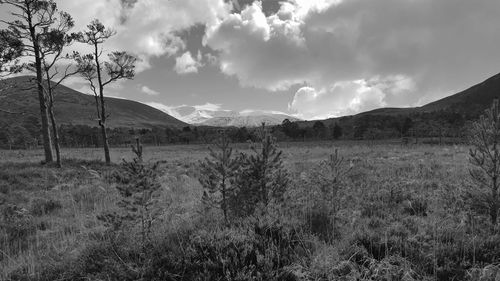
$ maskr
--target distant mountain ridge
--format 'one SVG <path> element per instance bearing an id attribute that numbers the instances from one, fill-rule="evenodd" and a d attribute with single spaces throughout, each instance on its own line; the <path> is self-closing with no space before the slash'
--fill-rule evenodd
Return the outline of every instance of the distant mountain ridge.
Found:
<path id="1" fill-rule="evenodd" d="M 238 116 L 238 112 L 229 110 L 217 110 L 201 109 L 191 106 L 183 106 L 175 108 L 175 111 L 179 114 L 178 118 L 189 124 L 196 125 L 200 125 L 214 118 L 234 118 Z"/>
<path id="2" fill-rule="evenodd" d="M 269 114 L 267 115 L 243 116 L 229 117 L 215 117 L 208 120 L 198 125 L 218 127 L 225 127 L 229 126 L 238 127 L 258 127 L 264 123 L 269 126 L 280 125 L 286 118 L 293 122 L 300 119 L 281 114 Z"/>
<path id="3" fill-rule="evenodd" d="M 281 124 L 285 119 L 289 119 L 291 121 L 300 121 L 296 118 L 279 112 L 255 111 L 248 111 L 240 112 L 229 110 L 211 109 L 201 108 L 194 106 L 181 106 L 179 107 L 164 109 L 163 110 L 175 116 L 179 119 L 189 124 L 197 126 L 226 127 L 257 127 L 264 123 L 267 125 L 272 126 Z"/>
<path id="4" fill-rule="evenodd" d="M 176 127 L 180 127 L 187 126 L 187 124 L 153 107 L 134 101 L 130 100 L 106 97 L 106 105 L 110 116 L 107 123 L 108 127 L 113 128 L 123 127 L 128 128 Z M 59 125 L 67 124 L 80 125 L 97 126 L 96 117 L 96 112 L 94 96 L 84 94 L 64 86 L 60 85 L 55 92 L 55 114 Z M 32 76 L 22 76 L 7 79 L 0 80 L 0 106 L 5 109 L 15 112 L 24 112 L 23 116 L 39 116 L 39 104 L 38 97 Z M 6 121 L 11 123 L 22 122 L 18 116 L 2 114 L 2 118 Z"/>

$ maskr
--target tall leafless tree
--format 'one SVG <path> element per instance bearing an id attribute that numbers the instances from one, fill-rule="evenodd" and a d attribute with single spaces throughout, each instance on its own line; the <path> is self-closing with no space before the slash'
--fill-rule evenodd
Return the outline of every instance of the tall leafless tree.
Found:
<path id="1" fill-rule="evenodd" d="M 104 90 L 107 85 L 122 79 L 132 79 L 135 75 L 135 65 L 137 58 L 125 52 L 120 52 L 116 51 L 108 54 L 108 60 L 103 59 L 103 50 L 102 46 L 108 39 L 116 34 L 113 30 L 106 28 L 99 20 L 94 20 L 89 24 L 84 32 L 80 33 L 77 40 L 82 43 L 92 46 L 93 52 L 89 54 L 83 55 L 75 52 L 74 57 L 77 62 L 79 72 L 89 83 L 89 85 L 94 94 L 97 114 L 97 119 L 102 132 L 105 160 L 108 165 L 111 162 L 108 139 L 106 128 L 106 122 L 110 115 L 107 113 L 105 99 Z"/>

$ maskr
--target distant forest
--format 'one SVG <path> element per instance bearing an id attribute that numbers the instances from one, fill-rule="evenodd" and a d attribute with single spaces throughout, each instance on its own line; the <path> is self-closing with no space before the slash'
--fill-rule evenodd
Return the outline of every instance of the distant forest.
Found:
<path id="1" fill-rule="evenodd" d="M 396 139 L 401 138 L 403 142 L 427 142 L 440 143 L 451 139 L 455 142 L 461 142 L 466 134 L 467 122 L 476 118 L 475 117 L 447 111 L 435 111 L 437 112 L 413 113 L 409 115 L 377 115 L 365 114 L 321 121 L 293 122 L 285 119 L 281 125 L 270 127 L 272 134 L 280 141 L 314 141 L 337 140 L 373 140 Z M 256 140 L 255 128 L 237 128 L 233 127 L 225 128 L 187 126 L 182 128 L 155 127 L 147 129 L 121 128 L 108 128 L 110 146 L 125 146 L 131 144 L 138 136 L 144 144 L 151 145 L 210 143 L 222 131 L 226 131 L 232 142 L 238 143 Z M 39 147 L 41 143 L 40 122 L 38 117 L 30 116 L 24 118 L 22 123 L 16 124 L 0 121 L 0 149 L 31 149 Z M 62 147 L 102 147 L 102 142 L 100 128 L 86 125 L 60 125 L 60 139 Z"/>

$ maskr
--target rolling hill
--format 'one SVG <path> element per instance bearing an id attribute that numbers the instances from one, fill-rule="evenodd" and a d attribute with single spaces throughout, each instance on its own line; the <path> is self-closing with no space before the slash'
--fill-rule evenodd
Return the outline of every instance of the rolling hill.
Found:
<path id="1" fill-rule="evenodd" d="M 426 114 L 431 117 L 433 113 L 444 113 L 457 114 L 469 119 L 474 119 L 478 117 L 489 107 L 495 98 L 500 98 L 500 73 L 480 83 L 460 92 L 430 103 L 420 107 L 396 108 L 381 108 L 365 112 L 350 116 L 346 116 L 321 120 L 325 125 L 331 125 L 338 122 L 348 122 L 349 125 L 353 124 L 359 119 L 368 117 L 377 118 L 400 116 L 404 117 L 419 114 Z M 302 126 L 311 126 L 315 121 L 304 121 L 298 123 Z"/>
<path id="2" fill-rule="evenodd" d="M 471 115 L 478 115 L 491 105 L 492 101 L 496 98 L 500 98 L 500 73 L 480 83 L 463 91 L 423 106 L 417 109 L 418 111 L 425 112 L 429 112 L 443 110 L 451 111 Z"/>
<path id="3" fill-rule="evenodd" d="M 164 127 L 178 127 L 187 126 L 187 124 L 159 110 L 144 104 L 134 101 L 108 97 L 106 99 L 108 111 L 110 115 L 107 123 L 110 128 L 126 127 L 127 128 L 150 128 L 155 126 Z M 93 96 L 84 94 L 61 85 L 56 89 L 55 98 L 55 114 L 59 124 L 65 124 L 97 126 L 96 117 L 96 111 Z M 26 76 L 22 76 L 3 80 L 0 80 L 0 108 L 16 112 L 23 112 L 23 117 L 32 116 L 39 116 L 39 103 L 38 98 L 32 77 Z M 21 122 L 19 115 L 1 114 L 4 121 L 11 122 Z"/>

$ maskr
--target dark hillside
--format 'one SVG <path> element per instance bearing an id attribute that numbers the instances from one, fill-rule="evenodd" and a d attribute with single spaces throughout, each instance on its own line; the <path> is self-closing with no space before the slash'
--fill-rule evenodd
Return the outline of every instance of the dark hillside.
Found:
<path id="1" fill-rule="evenodd" d="M 108 110 L 110 117 L 108 123 L 109 128 L 125 127 L 130 128 L 149 128 L 157 126 L 164 127 L 180 127 L 188 125 L 161 111 L 141 103 L 134 101 L 108 97 L 110 98 L 106 98 Z M 55 101 L 56 105 L 55 110 L 56 117 L 60 125 L 65 125 L 67 124 L 97 126 L 96 119 L 96 112 L 93 96 L 84 94 L 61 85 L 56 89 Z M 0 80 L 0 105 L 2 109 L 9 110 L 15 112 L 23 112 L 25 118 L 28 116 L 39 116 L 39 107 L 37 94 L 31 77 L 24 76 L 4 80 Z M 2 114 L 1 118 L 9 123 L 21 123 L 25 119 L 20 120 L 19 115 Z"/>

